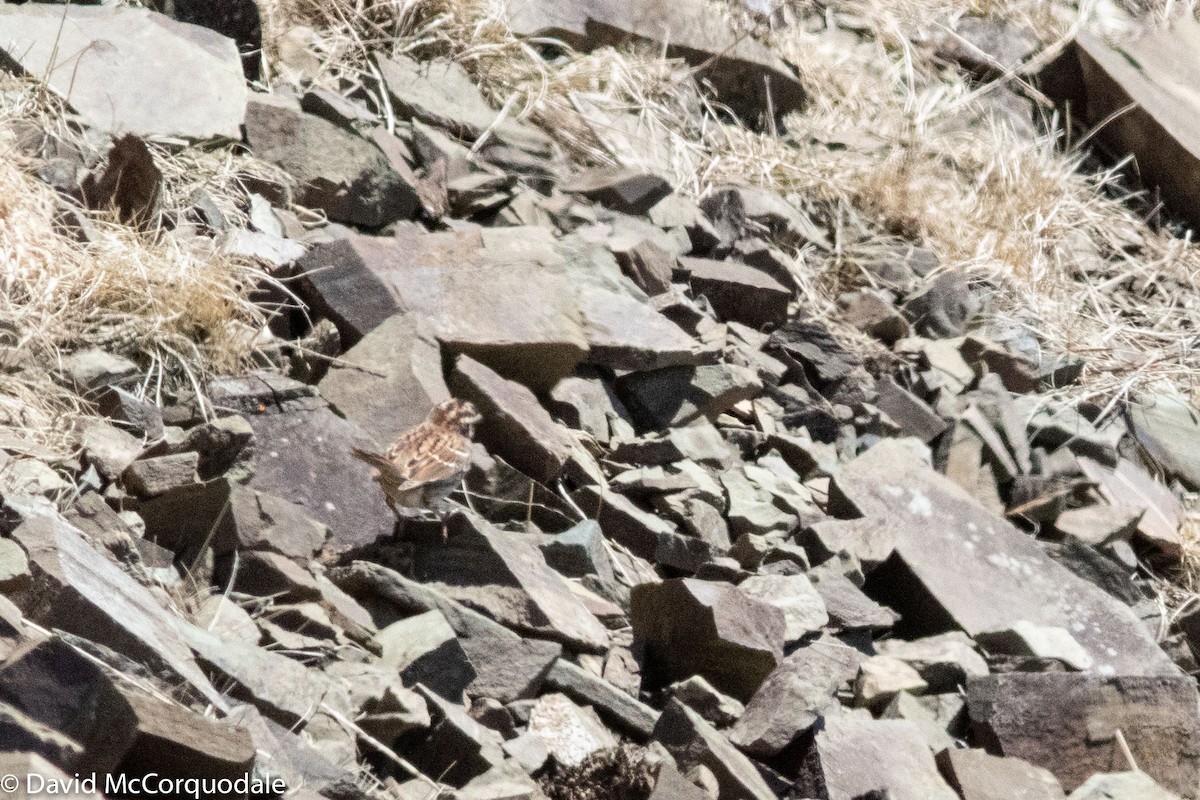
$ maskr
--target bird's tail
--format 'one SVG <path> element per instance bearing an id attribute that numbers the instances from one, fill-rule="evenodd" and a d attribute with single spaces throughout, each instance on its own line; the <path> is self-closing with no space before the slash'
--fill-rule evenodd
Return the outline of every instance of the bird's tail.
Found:
<path id="1" fill-rule="evenodd" d="M 385 469 L 393 467 L 383 455 L 377 453 L 364 450 L 357 447 L 351 447 L 351 454 L 355 457 L 379 469 Z"/>

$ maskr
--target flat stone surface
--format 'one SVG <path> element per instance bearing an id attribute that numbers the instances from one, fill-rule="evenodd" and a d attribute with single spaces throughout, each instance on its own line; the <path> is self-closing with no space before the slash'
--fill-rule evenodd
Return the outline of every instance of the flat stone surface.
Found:
<path id="1" fill-rule="evenodd" d="M 176 620 L 151 592 L 86 543 L 78 530 L 58 516 L 32 519 L 21 524 L 11 537 L 24 548 L 29 559 L 34 579 L 29 594 L 15 599 L 25 614 L 44 627 L 61 629 L 106 645 L 131 658 L 154 667 L 164 665 L 209 702 L 223 710 L 226 702 L 200 670 L 187 647 L 179 639 Z"/>
<path id="2" fill-rule="evenodd" d="M 1200 488 L 1200 414 L 1181 398 L 1168 395 L 1149 395 L 1128 404 L 1131 432 L 1153 460 L 1169 474 L 1177 477 L 1193 490 Z"/>
<path id="3" fill-rule="evenodd" d="M 462 702 L 465 690 L 477 676 L 453 629 L 439 611 L 431 610 L 391 624 L 377 633 L 373 640 L 381 649 L 380 663 L 398 670 L 405 685 L 410 686 L 420 683 L 449 700 Z"/>
<path id="4" fill-rule="evenodd" d="M 530 712 L 528 731 L 545 741 L 550 756 L 563 766 L 576 766 L 596 752 L 616 746 L 617 741 L 590 708 L 577 706 L 565 694 L 553 693 L 540 697 Z"/>
<path id="5" fill-rule="evenodd" d="M 1103 773 L 1094 775 L 1086 781 L 1070 794 L 1069 800 L 1178 800 L 1179 795 L 1165 789 L 1144 772 L 1132 772 Z"/>
<path id="6" fill-rule="evenodd" d="M 742 701 L 748 700 L 781 660 L 786 627 L 783 611 L 750 597 L 731 585 L 694 579 L 674 579 L 656 584 L 641 584 L 633 588 L 631 594 L 631 619 L 636 643 L 644 648 L 645 678 L 651 687 L 675 682 L 697 674 L 704 677 L 717 688 Z"/>
<path id="7" fill-rule="evenodd" d="M 976 749 L 962 749 L 948 748 L 937 755 L 936 759 L 944 777 L 964 800 L 1064 800 L 1065 796 L 1059 783 L 1049 771 L 1017 758 L 1001 758 Z"/>
<path id="8" fill-rule="evenodd" d="M 1174 667 L 1130 608 L 1050 559 L 1034 540 L 1003 519 L 984 510 L 958 486 L 925 466 L 900 440 L 885 440 L 844 467 L 831 486 L 831 507 L 842 509 L 853 507 L 865 515 L 888 515 L 897 523 L 895 555 L 909 579 L 872 573 L 871 582 L 880 589 L 874 596 L 887 600 L 889 581 L 902 580 L 904 597 L 897 597 L 897 609 L 913 613 L 920 603 L 922 624 L 960 628 L 970 635 L 1005 627 L 1023 619 L 1039 625 L 1066 628 L 1087 651 L 1097 672 L 1136 675 L 1174 674 Z"/>
<path id="9" fill-rule="evenodd" d="M 56 6 L 35 4 L 22 6 L 0 5 L 0 62 L 8 62 L 46 82 L 52 90 L 66 98 L 87 124 L 109 133 L 132 133 L 144 136 L 162 135 L 199 139 L 218 137 L 238 140 L 248 94 L 235 42 L 202 27 L 181 23 L 145 9 L 125 7 Z"/>
<path id="10" fill-rule="evenodd" d="M 1194 683 L 1185 676 L 1132 676 L 1116 677 L 1071 673 L 1013 673 L 972 679 L 967 686 L 968 708 L 976 740 L 992 753 L 1018 757 L 1051 771 L 1069 793 L 1090 776 L 1127 763 L 1116 737 L 1120 730 L 1138 766 L 1162 785 L 1188 799 L 1198 796 L 1200 781 L 1200 703 Z"/>
<path id="11" fill-rule="evenodd" d="M 546 675 L 546 683 L 579 703 L 592 706 L 613 727 L 642 742 L 649 737 L 659 716 L 659 712 L 618 689 L 608 682 L 564 659 L 557 659 Z"/>
<path id="12" fill-rule="evenodd" d="M 706 296 L 720 319 L 741 322 L 757 329 L 765 325 L 780 325 L 786 320 L 788 303 L 792 295 L 791 290 L 764 272 L 741 263 L 681 256 L 680 265 L 689 272 L 693 292 Z"/>
<path id="13" fill-rule="evenodd" d="M 839 706 L 836 692 L 856 676 L 862 656 L 859 652 L 829 636 L 825 636 L 791 654 L 774 669 L 747 704 L 745 711 L 730 732 L 731 742 L 747 752 L 760 756 L 771 756 L 780 752 L 816 723 L 822 715 Z"/>
<path id="14" fill-rule="evenodd" d="M 833 800 L 853 800 L 871 792 L 880 792 L 893 800 L 959 800 L 958 796 L 940 776 L 932 755 L 916 727 L 911 723 L 901 720 L 875 720 L 863 712 L 834 714 L 826 717 L 800 767 L 801 776 L 797 789 Z"/>
<path id="15" fill-rule="evenodd" d="M 697 714 L 677 700 L 671 700 L 665 708 L 654 730 L 654 739 L 663 744 L 675 759 L 680 770 L 686 772 L 698 766 L 706 767 L 715 777 L 720 790 L 720 796 L 744 800 L 775 800 L 776 796 L 767 785 L 752 762 L 731 745 L 725 737 Z"/>
<path id="16" fill-rule="evenodd" d="M 120 771 L 135 774 L 158 772 L 168 777 L 193 778 L 235 779 L 248 774 L 253 767 L 256 753 L 252 738 L 247 731 L 203 716 L 181 706 L 165 702 L 135 690 L 122 687 L 122 694 L 133 710 L 136 720 L 136 737 L 130 750 L 120 766 Z"/>
<path id="17" fill-rule="evenodd" d="M 739 589 L 749 596 L 779 608 L 785 615 L 785 641 L 789 644 L 794 644 L 813 632 L 818 631 L 830 621 L 823 600 L 807 577 L 800 575 L 755 575 L 738 584 Z"/>

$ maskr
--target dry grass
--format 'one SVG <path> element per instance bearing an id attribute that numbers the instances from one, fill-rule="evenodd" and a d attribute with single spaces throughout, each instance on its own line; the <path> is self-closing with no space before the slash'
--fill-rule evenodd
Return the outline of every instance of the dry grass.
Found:
<path id="1" fill-rule="evenodd" d="M 266 278 L 256 267 L 219 254 L 207 238 L 178 236 L 162 229 L 141 232 L 117 223 L 105 213 L 88 214 L 92 240 L 81 245 L 54 223 L 63 201 L 28 172 L 35 165 L 19 151 L 13 125 L 29 121 L 86 149 L 86 142 L 64 126 L 53 102 L 35 83 L 6 79 L 0 89 L 0 315 L 30 367 L 12 380 L 45 387 L 62 354 L 94 345 L 132 358 L 144 368 L 145 379 L 138 389 L 153 399 L 165 388 L 197 383 L 210 372 L 236 369 L 246 363 L 266 315 L 249 300 L 250 289 Z M 163 201 L 168 208 L 183 208 L 194 191 L 202 187 L 233 222 L 241 218 L 235 174 L 257 168 L 229 151 L 173 150 L 156 146 L 155 159 L 165 174 Z M 48 426 L 62 439 L 76 414 L 50 414 Z"/>

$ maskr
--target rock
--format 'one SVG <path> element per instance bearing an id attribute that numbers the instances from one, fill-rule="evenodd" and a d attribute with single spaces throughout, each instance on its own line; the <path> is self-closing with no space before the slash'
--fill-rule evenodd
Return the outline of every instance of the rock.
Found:
<path id="1" fill-rule="evenodd" d="M 913 667 L 928 685 L 931 692 L 951 692 L 965 686 L 968 679 L 988 675 L 988 667 L 984 658 L 976 651 L 974 642 L 959 630 L 911 641 L 892 638 L 877 642 L 876 648 L 880 654 L 899 659 Z"/>
<path id="2" fill-rule="evenodd" d="M 436 609 L 440 611 L 454 630 L 478 675 L 467 692 L 474 696 L 488 697 L 507 702 L 535 695 L 549 669 L 562 652 L 561 645 L 521 637 L 488 618 L 452 600 L 435 590 L 412 581 L 380 565 L 359 561 L 348 567 L 332 571 L 331 576 L 342 589 L 371 606 L 380 618 L 392 621 L 404 616 Z"/>
<path id="3" fill-rule="evenodd" d="M 957 800 L 957 794 L 941 779 L 932 755 L 913 724 L 900 720 L 874 720 L 864 714 L 841 713 L 827 716 L 804 757 L 800 769 L 801 776 L 796 788 L 802 793 L 827 797 L 831 800 L 849 800 L 869 796 L 879 796 L 901 800 Z"/>
<path id="4" fill-rule="evenodd" d="M 318 386 L 319 392 L 339 414 L 357 425 L 383 446 L 392 442 L 399 433 L 423 422 L 431 407 L 450 398 L 442 374 L 441 355 L 436 341 L 423 331 L 415 315 L 397 314 L 382 322 L 342 355 L 339 363 L 332 364 Z"/>
<path id="5" fill-rule="evenodd" d="M 3 50 L 6 59 L 15 64 L 21 72 L 39 76 L 52 90 L 66 98 L 85 124 L 105 132 L 201 139 L 222 137 L 239 141 L 247 93 L 235 44 L 221 35 L 140 8 L 72 6 L 64 10 L 40 5 L 21 7 L 1 5 L 0 26 L 5 32 Z"/>
<path id="6" fill-rule="evenodd" d="M 358 724 L 371 735 L 381 741 L 390 742 L 411 731 L 429 729 L 431 721 L 426 702 L 419 694 L 404 687 L 394 669 L 381 664 L 369 663 L 359 664 L 347 661 L 334 661 L 325 667 L 324 672 L 348 691 L 350 707 L 356 711 L 355 717 Z"/>
<path id="7" fill-rule="evenodd" d="M 570 455 L 574 443 L 567 432 L 554 421 L 529 389 L 522 385 L 504 378 L 486 366 L 465 355 L 458 358 L 449 382 L 457 397 L 473 402 L 483 417 L 477 437 L 489 450 L 543 484 L 552 485 L 561 472 Z"/>
<path id="8" fill-rule="evenodd" d="M 604 493 L 593 487 L 586 487 L 575 495 L 579 506 L 598 521 L 605 536 L 627 548 L 637 557 L 692 573 L 713 557 L 712 547 L 704 540 L 679 533 L 675 526 L 658 515 L 642 509 L 625 496 L 610 492 Z"/>
<path id="9" fill-rule="evenodd" d="M 72 489 L 71 485 L 52 468 L 42 461 L 34 458 L 10 458 L 5 454 L 0 454 L 0 461 L 3 465 L 0 475 L 0 495 L 10 498 L 21 496 L 33 498 L 41 498 L 44 502 L 57 497 Z"/>
<path id="10" fill-rule="evenodd" d="M 190 485 L 198 481 L 197 469 L 199 464 L 199 455 L 194 452 L 176 454 L 148 458 L 133 462 L 122 474 L 122 480 L 130 491 L 142 497 L 152 497 L 163 494 L 171 490 Z"/>
<path id="11" fill-rule="evenodd" d="M 630 278 L 636 286 L 650 296 L 660 295 L 670 290 L 676 257 L 651 240 L 633 237 L 626 239 L 618 239 L 614 237 L 608 243 L 624 274 Z"/>
<path id="12" fill-rule="evenodd" d="M 923 401 L 905 389 L 897 385 L 890 376 L 883 376 L 875 382 L 877 397 L 874 404 L 896 423 L 904 435 L 916 438 L 927 444 L 950 428 L 949 424 Z"/>
<path id="13" fill-rule="evenodd" d="M 364 432 L 354 424 L 339 417 L 321 403 L 297 401 L 296 406 L 263 406 L 271 410 L 249 417 L 256 438 L 251 485 L 255 490 L 273 495 L 300 506 L 308 517 L 326 526 L 330 533 L 328 548 L 343 549 L 372 542 L 393 532 L 395 519 L 371 475 L 371 468 L 351 455 L 351 447 L 373 446 Z M 273 403 L 269 391 L 263 399 Z"/>
<path id="14" fill-rule="evenodd" d="M 965 736 L 965 702 L 958 694 L 914 696 L 905 692 L 899 692 L 879 714 L 879 719 L 901 719 L 914 724 L 919 730 L 930 750 L 936 754 L 948 748 L 957 748 L 957 738 Z"/>
<path id="15" fill-rule="evenodd" d="M 415 554 L 414 572 L 426 582 L 446 595 L 515 630 L 562 642 L 585 652 L 604 652 L 609 644 L 608 632 L 571 591 L 563 578 L 547 566 L 541 554 L 524 536 L 499 530 L 480 518 L 462 512 L 449 519 L 449 540 Z"/>
<path id="16" fill-rule="evenodd" d="M 844 553 L 854 557 L 861 563 L 865 571 L 869 571 L 887 560 L 894 548 L 895 535 L 890 521 L 884 517 L 864 517 L 846 520 L 825 519 L 804 527 L 797 538 L 814 564 L 826 561 L 840 553 Z"/>
<path id="17" fill-rule="evenodd" d="M 1078 578 L 1049 558 L 1035 542 L 1004 520 L 983 510 L 958 486 L 929 469 L 898 440 L 884 440 L 845 466 L 830 486 L 830 508 L 836 513 L 853 507 L 859 515 L 889 515 L 898 526 L 894 558 L 873 573 L 868 584 L 874 597 L 920 615 L 924 626 L 940 626 L 942 630 L 958 627 L 969 635 L 1009 626 L 1022 618 L 1038 625 L 1068 628 L 1093 659 L 1096 669 L 1110 669 L 1122 675 L 1169 674 L 1174 669 L 1130 609 L 1092 584 Z M 915 612 L 917 602 L 927 611 Z M 987 586 L 986 597 L 976 590 Z"/>
<path id="18" fill-rule="evenodd" d="M 85 349 L 61 358 L 61 372 L 65 380 L 79 392 L 86 395 L 96 393 L 113 385 L 135 379 L 140 373 L 139 368 L 132 361 L 99 349 Z M 10 6 L 0 6 L 0 14 L 12 8 Z"/>
<path id="19" fill-rule="evenodd" d="M 402 54 L 377 59 L 378 69 L 398 118 L 419 120 L 463 139 L 475 140 L 495 124 L 500 117 L 500 112 L 492 108 L 461 65 L 445 59 L 433 59 L 419 63 Z M 509 127 L 516 127 L 513 121 L 505 121 Z"/>
<path id="20" fill-rule="evenodd" d="M 131 775 L 160 775 L 165 778 L 185 779 L 189 778 L 222 779 L 234 780 L 249 774 L 254 766 L 256 755 L 254 743 L 249 733 L 243 729 L 207 718 L 178 705 L 170 703 L 133 689 L 122 687 L 120 691 L 131 707 L 136 723 L 136 730 L 132 745 L 119 767 L 119 772 Z"/>
<path id="21" fill-rule="evenodd" d="M 181 680 L 181 688 L 188 687 L 219 709 L 225 708 L 226 703 L 198 668 L 186 646 L 178 640 L 176 619 L 164 609 L 153 594 L 87 544 L 75 528 L 57 516 L 30 519 L 17 527 L 11 537 L 26 551 L 34 579 L 30 591 L 15 600 L 30 619 L 47 628 L 59 628 L 113 648 L 125 656 L 155 669 L 165 668 Z"/>
<path id="22" fill-rule="evenodd" d="M 22 592 L 28 589 L 32 581 L 32 577 L 28 559 L 23 549 L 15 542 L 10 539 L 0 539 L 0 592 L 7 596 L 18 596 Z"/>
<path id="23" fill-rule="evenodd" d="M 1179 795 L 1165 789 L 1144 772 L 1131 771 L 1115 773 L 1098 773 L 1089 778 L 1069 795 L 1069 800 L 1178 800 Z"/>
<path id="24" fill-rule="evenodd" d="M 656 584 L 639 584 L 631 590 L 631 620 L 637 646 L 644 648 L 644 678 L 650 686 L 660 686 L 696 675 L 704 677 L 720 690 L 742 701 L 748 700 L 781 660 L 786 626 L 783 612 L 773 606 L 751 598 L 730 585 L 691 579 L 673 579 Z"/>
<path id="25" fill-rule="evenodd" d="M 613 584 L 616 580 L 613 558 L 609 553 L 599 524 L 594 520 L 588 519 L 577 524 L 540 547 L 548 565 L 566 577 L 580 578 L 586 575 L 596 575 L 604 584 Z"/>
<path id="26" fill-rule="evenodd" d="M 680 257 L 679 263 L 688 273 L 693 293 L 706 297 L 719 318 L 743 323 L 757 329 L 766 326 L 780 326 L 786 321 L 788 304 L 792 296 L 790 289 L 759 270 L 736 262 L 686 257 Z"/>
<path id="27" fill-rule="evenodd" d="M 657 430 L 686 425 L 701 418 L 714 419 L 740 402 L 757 396 L 762 391 L 762 382 L 752 369 L 729 364 L 716 364 L 693 367 L 669 367 L 657 370 L 630 373 L 617 381 L 616 390 L 628 408 L 644 429 Z"/>
<path id="28" fill-rule="evenodd" d="M 975 337 L 967 337 L 963 344 L 962 349 L 965 360 L 972 364 L 980 362 L 986 367 L 987 372 L 996 374 L 1008 391 L 1018 394 L 1029 394 L 1037 391 L 1042 383 L 1036 365 L 1027 357 L 991 341 Z"/>
<path id="29" fill-rule="evenodd" d="M 616 688 L 609 682 L 597 677 L 564 659 L 557 659 L 546 674 L 546 684 L 575 701 L 593 707 L 600 716 L 622 733 L 640 741 L 648 740 L 658 718 L 658 712 Z"/>
<path id="30" fill-rule="evenodd" d="M 845 399 L 855 396 L 857 401 L 864 399 L 869 378 L 861 366 L 861 361 L 835 338 L 830 330 L 823 324 L 793 319 L 770 336 L 767 352 L 802 371 L 824 397 L 834 397 L 844 390 L 849 392 Z"/>
<path id="31" fill-rule="evenodd" d="M 632 168 L 601 166 L 570 176 L 558 185 L 561 190 L 570 193 L 579 194 L 607 208 L 627 214 L 642 215 L 673 191 L 671 185 L 661 176 L 646 173 Z"/>
<path id="32" fill-rule="evenodd" d="M 235 41 L 242 58 L 242 64 L 247 80 L 258 81 L 261 73 L 262 49 L 262 20 L 256 0 L 219 0 L 213 3 L 202 0 L 160 0 L 155 4 L 179 21 L 207 28 Z"/>
<path id="33" fill-rule="evenodd" d="M 700 349 L 689 336 L 628 290 L 612 255 L 594 250 L 596 246 L 555 242 L 543 228 L 524 227 L 478 231 L 430 233 L 402 233 L 396 237 L 355 237 L 314 247 L 296 268 L 305 274 L 304 291 L 316 309 L 336 323 L 345 342 L 351 344 L 398 311 L 413 313 L 429 321 L 432 335 L 452 354 L 465 353 L 505 376 L 539 391 L 548 390 L 583 361 L 621 369 L 647 369 L 702 361 Z"/>
<path id="34" fill-rule="evenodd" d="M 222 595 L 218 594 L 205 598 L 199 605 L 192 618 L 196 625 L 222 639 L 228 638 L 243 645 L 256 646 L 259 642 L 262 635 L 249 613 Z"/>
<path id="35" fill-rule="evenodd" d="M 426 738 L 411 749 L 407 755 L 424 774 L 439 775 L 439 780 L 454 785 L 462 785 L 506 761 L 499 735 L 476 722 L 459 706 L 421 687 L 417 691 L 425 697 L 435 721 L 433 727 Z"/>
<path id="36" fill-rule="evenodd" d="M 868 597 L 853 583 L 841 574 L 823 575 L 813 584 L 825 603 L 831 626 L 842 631 L 864 630 L 883 630 L 891 627 L 901 618 L 898 614 Z"/>
<path id="37" fill-rule="evenodd" d="M 39 642 L 31 642 L 14 652 L 0 667 L 0 701 L 22 713 L 26 718 L 62 734 L 83 747 L 78 755 L 63 747 L 56 748 L 58 754 L 70 757 L 72 762 L 56 764 L 64 769 L 103 773 L 112 772 L 122 760 L 134 741 L 137 723 L 134 711 L 102 668 L 59 639 L 50 639 Z M 40 755 L 53 758 L 54 751 L 46 749 Z"/>
<path id="38" fill-rule="evenodd" d="M 1050 772 L 1015 758 L 999 758 L 981 750 L 949 748 L 937 754 L 937 763 L 948 783 L 966 800 L 1065 800 L 1065 796 L 1058 782 Z"/>
<path id="39" fill-rule="evenodd" d="M 1131 432 L 1153 460 L 1169 475 L 1177 477 L 1192 490 L 1200 488 L 1200 460 L 1190 448 L 1200 444 L 1200 418 L 1187 402 L 1176 396 L 1161 394 L 1143 397 L 1128 406 L 1128 418 Z"/>
<path id="40" fill-rule="evenodd" d="M 398 670 L 404 685 L 410 687 L 419 683 L 451 701 L 461 702 L 465 690 L 476 677 L 476 673 L 461 646 L 454 631 L 439 611 L 432 610 L 391 624 L 378 632 L 374 638 L 381 651 L 380 663 Z"/>
<path id="41" fill-rule="evenodd" d="M 744 800 L 774 800 L 775 796 L 752 763 L 732 746 L 727 739 L 698 715 L 677 700 L 671 700 L 666 706 L 654 730 L 654 739 L 663 744 L 675 759 L 680 770 L 684 772 L 702 766 L 711 771 L 720 787 L 720 796 Z"/>
<path id="42" fill-rule="evenodd" d="M 913 695 L 923 694 L 928 686 L 917 671 L 903 661 L 886 655 L 876 655 L 866 659 L 860 666 L 860 672 L 855 683 L 855 699 L 857 705 L 879 711 L 891 701 L 898 693 L 903 692 Z"/>
<path id="43" fill-rule="evenodd" d="M 189 430 L 181 446 L 184 451 L 195 451 L 198 455 L 197 472 L 202 480 L 209 480 L 230 470 L 241 460 L 248 458 L 254 439 L 253 429 L 245 417 L 238 414 L 220 417 L 196 426 Z"/>
<path id="44" fill-rule="evenodd" d="M 199 660 L 224 681 L 229 695 L 238 700 L 250 703 L 266 717 L 288 728 L 299 725 L 317 711 L 329 692 L 330 686 L 315 671 L 311 672 L 298 661 L 261 648 L 219 638 L 206 631 L 189 627 L 183 629 L 184 636 Z"/>
<path id="45" fill-rule="evenodd" d="M 719 728 L 727 727 L 735 723 L 745 709 L 742 703 L 718 691 L 701 676 L 694 676 L 669 686 L 668 691 L 672 697 L 698 714 L 709 723 Z"/>
<path id="46" fill-rule="evenodd" d="M 912 297 L 903 304 L 902 310 L 918 334 L 933 339 L 947 339 L 964 335 L 968 324 L 978 308 L 978 302 L 971 293 L 966 276 L 958 271 L 948 271 L 942 273 L 932 281 L 924 291 Z"/>
<path id="47" fill-rule="evenodd" d="M 1085 672 L 1093 666 L 1092 658 L 1065 628 L 1042 626 L 1020 620 L 1007 629 L 981 632 L 975 637 L 989 653 L 1032 657 L 1040 659 L 1056 659 L 1071 669 Z"/>
<path id="48" fill-rule="evenodd" d="M 1088 545 L 1099 547 L 1114 541 L 1127 541 L 1132 537 L 1147 509 L 1128 506 L 1095 505 L 1063 511 L 1054 521 L 1054 526 L 1059 532 L 1075 538 Z"/>
<path id="49" fill-rule="evenodd" d="M 573 429 L 581 431 L 606 445 L 611 439 L 610 420 L 627 418 L 628 414 L 610 386 L 591 370 L 584 370 L 560 380 L 550 392 L 547 408 L 557 419 Z"/>
<path id="50" fill-rule="evenodd" d="M 576 766 L 596 752 L 615 747 L 617 742 L 590 708 L 577 706 L 564 694 L 550 694 L 541 697 L 530 712 L 529 732 L 543 740 L 551 757 L 562 766 Z"/>
<path id="51" fill-rule="evenodd" d="M 1193 797 L 1200 774 L 1200 717 L 1195 686 L 1184 676 L 1109 676 L 1072 673 L 1013 673 L 972 679 L 967 686 L 968 707 L 975 736 L 982 745 L 995 754 L 1018 757 L 1051 771 L 1069 793 L 1095 772 L 1103 772 L 1116 763 L 1125 763 L 1116 737 L 1119 730 L 1139 767 L 1168 789 Z"/>
<path id="52" fill-rule="evenodd" d="M 823 600 L 806 576 L 800 575 L 754 575 L 738 584 L 739 590 L 748 596 L 779 608 L 785 615 L 785 644 L 794 644 L 813 632 L 818 631 L 830 621 Z"/>
<path id="53" fill-rule="evenodd" d="M 495 800 L 500 797 L 506 800 L 538 800 L 542 794 L 538 785 L 515 760 L 510 759 L 472 779 L 454 793 L 455 800 Z M 429 794 L 430 787 L 423 783 L 414 790 L 423 793 L 415 796 L 417 800 Z"/>
<path id="54" fill-rule="evenodd" d="M 322 210 L 333 220 L 373 228 L 412 216 L 418 205 L 417 193 L 390 165 L 375 145 L 321 118 L 302 112 L 297 102 L 270 95 L 254 95 L 247 104 L 245 117 L 246 139 L 255 155 L 284 169 L 300 183 L 299 203 Z"/>
<path id="55" fill-rule="evenodd" d="M 1079 457 L 1078 464 L 1088 478 L 1098 485 L 1100 493 L 1112 506 L 1145 509 L 1137 524 L 1137 531 L 1140 537 L 1168 554 L 1177 553 L 1181 547 L 1180 532 L 1182 512 L 1179 502 L 1169 489 L 1131 461 L 1122 458 L 1117 461 L 1115 468 L 1110 469 L 1089 458 Z"/>
<path id="56" fill-rule="evenodd" d="M 666 58 L 681 58 L 700 70 L 697 76 L 713 86 L 721 102 L 752 124 L 771 114 L 780 117 L 800 108 L 805 94 L 799 82 L 776 56 L 755 40 L 738 36 L 726 20 L 713 16 L 702 2 L 687 2 L 664 8 L 649 2 L 625 3 L 612 0 L 580 0 L 567 5 L 536 0 L 520 0 L 509 8 L 509 24 L 517 35 L 559 38 L 575 49 L 587 50 L 645 40 L 665 49 Z"/>
<path id="57" fill-rule="evenodd" d="M 163 424 L 161 410 L 155 405 L 139 398 L 118 386 L 109 386 L 97 399 L 98 410 L 106 417 L 117 422 L 131 433 L 151 441 L 157 440 L 163 436 Z"/>
<path id="58" fill-rule="evenodd" d="M 842 317 L 847 324 L 889 345 L 893 345 L 901 339 L 908 337 L 912 333 L 908 323 L 892 304 L 871 291 L 862 291 L 854 294 L 843 308 Z"/>

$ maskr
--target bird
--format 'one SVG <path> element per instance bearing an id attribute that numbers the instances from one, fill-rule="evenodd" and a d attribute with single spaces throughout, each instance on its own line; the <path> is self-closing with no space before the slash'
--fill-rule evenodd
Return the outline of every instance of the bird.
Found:
<path id="1" fill-rule="evenodd" d="M 374 467 L 376 481 L 380 484 L 389 507 L 400 519 L 405 516 L 401 509 L 437 511 L 451 492 L 455 490 L 469 466 L 474 427 L 482 418 L 475 406 L 469 402 L 452 398 L 433 407 L 424 421 L 400 434 L 383 454 L 352 447 L 352 455 Z"/>

